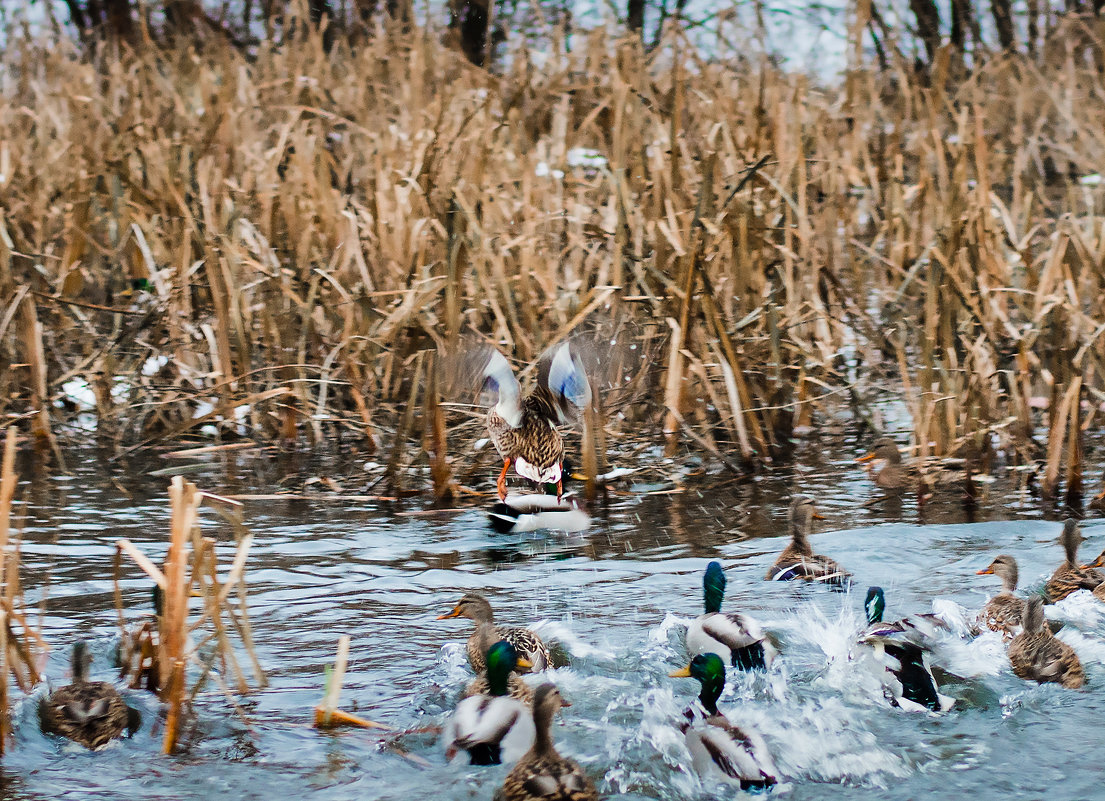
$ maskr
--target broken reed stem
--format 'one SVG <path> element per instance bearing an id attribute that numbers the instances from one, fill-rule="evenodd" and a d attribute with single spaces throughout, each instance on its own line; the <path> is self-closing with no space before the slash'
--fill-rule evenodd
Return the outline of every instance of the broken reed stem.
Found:
<path id="1" fill-rule="evenodd" d="M 390 727 L 344 712 L 337 708 L 347 666 L 351 639 L 349 635 L 342 635 L 339 639 L 334 667 L 329 676 L 329 681 L 323 701 L 315 707 L 314 724 L 316 728 L 331 728 L 339 726 L 350 726 L 390 730 Z"/>
<path id="2" fill-rule="evenodd" d="M 162 671 L 162 700 L 168 706 L 162 752 L 171 755 L 177 743 L 185 694 L 185 680 L 188 598 L 191 579 L 187 574 L 188 556 L 187 545 L 195 524 L 199 501 L 195 485 L 178 476 L 173 479 L 169 490 L 171 510 L 171 534 L 169 548 L 164 567 L 165 581 L 163 614 L 159 625 L 161 653 L 158 662 Z M 164 674 L 166 668 L 169 673 L 167 680 Z"/>

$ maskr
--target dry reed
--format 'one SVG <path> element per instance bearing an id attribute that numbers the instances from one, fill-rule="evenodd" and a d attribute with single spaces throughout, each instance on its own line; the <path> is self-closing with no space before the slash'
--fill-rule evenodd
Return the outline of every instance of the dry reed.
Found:
<path id="1" fill-rule="evenodd" d="M 81 414 L 94 416 L 99 435 L 119 447 L 152 444 L 212 423 L 231 436 L 244 426 L 256 437 L 317 440 L 335 431 L 352 432 L 371 450 L 388 440 L 388 483 L 398 495 L 411 462 L 429 463 L 435 496 L 447 501 L 457 480 L 444 453 L 458 453 L 457 412 L 436 398 L 429 352 L 475 330 L 526 362 L 593 312 L 663 325 L 671 332 L 667 356 L 651 361 L 641 383 L 646 400 L 594 427 L 601 443 L 666 435 L 669 451 L 685 443 L 718 455 L 737 470 L 784 455 L 795 425 L 815 425 L 820 411 L 848 399 L 858 419 L 878 426 L 878 403 L 901 399 L 912 413 L 914 446 L 922 457 L 981 451 L 990 439 L 1019 459 L 1045 459 L 1044 491 L 1080 490 L 1081 436 L 1105 399 L 1105 233 L 1100 165 L 1105 154 L 1105 79 L 1088 54 L 1101 46 L 1102 22 L 1077 22 L 1077 37 L 1056 30 L 1036 56 L 994 56 L 961 78 L 940 63 L 926 76 L 897 59 L 884 71 L 864 63 L 857 39 L 853 66 L 837 86 L 768 66 L 708 60 L 675 35 L 650 53 L 596 31 L 540 55 L 519 49 L 501 75 L 476 70 L 415 26 L 325 50 L 310 32 L 244 56 L 224 47 L 80 51 L 71 41 L 27 41 L 13 31 L 2 58 L 0 216 L 0 340 L 23 361 L 0 361 L 0 414 L 31 414 L 36 435 L 78 437 L 70 425 Z"/>
<path id="2" fill-rule="evenodd" d="M 251 689 L 229 634 L 233 630 L 248 658 L 258 688 L 266 686 L 267 679 L 253 648 L 244 573 L 253 535 L 241 525 L 238 501 L 199 491 L 195 485 L 176 476 L 169 488 L 171 513 L 170 542 L 163 569 L 159 568 L 135 546 L 124 538 L 117 541 L 115 564 L 115 595 L 123 642 L 122 655 L 123 669 L 133 688 L 144 684 L 159 695 L 166 706 L 166 723 L 162 749 L 171 754 L 176 748 L 190 705 L 210 676 L 234 704 L 230 683 L 239 694 Z M 119 582 L 123 555 L 127 556 L 157 585 L 160 603 L 155 622 L 147 620 L 130 630 L 125 626 Z M 201 535 L 197 511 L 206 500 L 234 527 L 237 543 L 234 557 L 224 578 L 220 580 L 214 540 Z M 189 619 L 189 598 L 203 597 L 203 611 Z M 189 691 L 187 669 L 190 662 L 201 670 Z M 206 648 L 211 648 L 210 656 L 203 657 Z"/>

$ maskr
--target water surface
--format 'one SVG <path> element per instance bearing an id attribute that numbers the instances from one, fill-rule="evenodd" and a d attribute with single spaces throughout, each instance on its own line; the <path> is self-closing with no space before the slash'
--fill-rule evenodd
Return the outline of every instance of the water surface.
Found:
<path id="1" fill-rule="evenodd" d="M 318 500 L 246 502 L 246 523 L 255 536 L 248 574 L 254 637 L 271 686 L 243 700 L 244 721 L 216 690 L 202 696 L 197 729 L 179 756 L 161 756 L 156 702 L 138 691 L 126 697 L 145 714 L 138 735 L 94 755 L 38 733 L 32 698 L 15 709 L 16 747 L 2 759 L 4 798 L 207 799 L 213 798 L 407 799 L 418 794 L 443 799 L 489 799 L 506 769 L 448 765 L 432 734 L 321 733 L 308 726 L 340 634 L 351 634 L 353 646 L 341 706 L 403 731 L 440 725 L 470 675 L 462 650 L 469 621 L 436 621 L 466 590 L 487 594 L 502 622 L 531 625 L 557 644 L 568 664 L 549 674 L 573 705 L 562 712 L 553 737 L 591 773 L 605 798 L 691 799 L 719 795 L 696 779 L 674 722 L 697 691 L 696 682 L 666 676 L 685 663 L 682 627 L 701 607 L 701 573 L 710 558 L 723 561 L 730 584 L 724 609 L 752 612 L 779 641 L 782 655 L 770 672 L 731 675 L 722 705 L 734 720 L 760 727 L 787 782 L 773 793 L 796 799 L 904 799 L 972 795 L 978 799 L 1045 796 L 1061 781 L 1066 799 L 1099 795 L 1100 720 L 1105 712 L 1105 606 L 1084 593 L 1050 609 L 1087 666 L 1085 691 L 1028 685 L 1012 675 L 995 634 L 969 642 L 948 635 L 935 654 L 956 709 L 945 715 L 905 714 L 886 703 L 854 637 L 868 584 L 886 588 L 889 616 L 940 608 L 961 621 L 999 587 L 992 577 L 974 576 L 998 552 L 1016 556 L 1026 590 L 1037 589 L 1062 557 L 1055 541 L 1062 513 L 1020 490 L 1016 471 L 1000 472 L 971 506 L 955 488 L 919 507 L 915 499 L 880 504 L 849 449 L 800 448 L 797 466 L 743 485 L 718 475 L 671 483 L 621 484 L 584 534 L 495 534 L 480 507 L 433 512 L 418 498 L 401 503 Z M 26 461 L 21 467 L 28 514 L 22 563 L 29 602 L 46 600 L 45 635 L 55 648 L 46 672 L 54 685 L 66 682 L 68 648 L 78 637 L 92 640 L 96 678 L 111 678 L 110 656 L 116 637 L 110 567 L 116 538 L 126 536 L 160 562 L 167 539 L 166 477 L 148 474 L 171 463 L 157 458 L 113 466 L 91 453 L 70 455 L 71 476 L 54 476 Z M 372 477 L 349 454 L 322 459 L 244 453 L 211 457 L 188 478 L 217 493 L 311 491 L 313 475 L 332 475 L 347 492 L 368 491 Z M 854 592 L 761 580 L 782 546 L 786 502 L 796 490 L 816 496 L 826 518 L 812 542 L 858 576 Z M 130 620 L 148 607 L 149 583 L 128 566 L 124 587 Z M 218 537 L 225 571 L 234 535 L 214 513 L 203 512 L 204 534 Z M 1105 547 L 1105 532 L 1087 519 L 1087 559 Z"/>

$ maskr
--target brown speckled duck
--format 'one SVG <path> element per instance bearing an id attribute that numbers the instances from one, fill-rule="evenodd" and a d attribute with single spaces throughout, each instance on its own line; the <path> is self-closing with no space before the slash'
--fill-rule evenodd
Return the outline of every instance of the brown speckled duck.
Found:
<path id="1" fill-rule="evenodd" d="M 1018 580 L 1018 567 L 1014 557 L 1007 555 L 998 555 L 987 568 L 977 571 L 977 575 L 996 575 L 1002 582 L 1002 591 L 990 599 L 980 612 L 978 618 L 979 624 L 1002 634 L 1004 639 L 1010 639 L 1022 631 L 1025 601 L 1015 596 Z"/>
<path id="2" fill-rule="evenodd" d="M 901 493 L 916 485 L 918 480 L 916 472 L 906 466 L 902 462 L 901 454 L 895 442 L 888 438 L 881 438 L 874 443 L 870 452 L 856 461 L 860 463 L 874 463 L 880 461 L 884 463 L 881 468 L 874 472 L 873 477 L 874 482 L 879 488 L 891 493 Z"/>
<path id="3" fill-rule="evenodd" d="M 776 581 L 800 579 L 846 585 L 852 576 L 831 558 L 814 553 L 807 536 L 812 533 L 813 519 L 824 519 L 818 514 L 811 498 L 797 495 L 793 500 L 789 509 L 788 520 L 791 542 L 765 575 L 765 580 Z"/>
<path id="4" fill-rule="evenodd" d="M 72 683 L 54 691 L 40 703 L 39 712 L 43 731 L 63 736 L 92 750 L 99 749 L 122 734 L 130 723 L 131 712 L 114 686 L 107 682 L 94 682 L 87 679 L 91 656 L 85 643 L 79 642 L 74 645 L 72 656 Z"/>
<path id="5" fill-rule="evenodd" d="M 508 362 L 497 350 L 489 349 L 481 372 L 485 386 L 489 385 L 497 392 L 497 401 L 488 413 L 486 422 L 490 438 L 503 461 L 503 467 L 497 481 L 498 498 L 504 502 L 507 495 L 506 476 L 512 464 L 518 474 L 540 485 L 556 484 L 558 501 L 562 493 L 563 439 L 556 426 L 571 423 L 591 400 L 591 388 L 579 357 L 565 341 L 543 355 L 537 365 L 537 379 L 534 388 L 524 396 Z"/>
<path id="6" fill-rule="evenodd" d="M 513 670 L 509 673 L 507 681 L 507 696 L 522 702 L 528 707 L 532 707 L 534 695 L 533 688 L 524 681 L 519 674 L 530 669 L 532 665 L 526 658 L 518 656 Z M 485 623 L 476 628 L 480 643 L 479 647 L 485 665 L 487 653 L 500 638 L 497 630 L 490 623 Z M 490 684 L 486 669 L 467 685 L 462 697 L 466 698 L 476 695 L 490 695 Z"/>
<path id="7" fill-rule="evenodd" d="M 551 684 L 543 684 L 537 688 L 534 704 L 535 740 L 533 747 L 520 759 L 507 776 L 502 787 L 494 796 L 495 801 L 598 801 L 599 796 L 593 783 L 576 762 L 559 754 L 556 749 L 551 736 L 552 719 L 562 706 L 570 706 L 561 696 L 557 688 Z"/>
<path id="8" fill-rule="evenodd" d="M 439 616 L 438 620 L 463 617 L 471 620 L 477 625 L 468 639 L 466 647 L 469 663 L 477 673 L 482 673 L 485 669 L 484 655 L 487 649 L 483 646 L 485 636 L 492 642 L 502 639 L 511 643 L 521 658 L 530 664 L 533 671 L 542 671 L 550 666 L 550 658 L 548 649 L 537 634 L 526 628 L 494 626 L 494 614 L 490 603 L 483 597 L 474 593 L 466 593 L 457 603 L 452 611 Z M 480 631 L 485 625 L 493 631 L 486 635 Z"/>
<path id="9" fill-rule="evenodd" d="M 1008 653 L 1014 673 L 1021 678 L 1038 682 L 1056 682 L 1067 688 L 1076 689 L 1082 687 L 1084 682 L 1084 671 L 1078 656 L 1070 646 L 1055 637 L 1045 623 L 1043 612 L 1043 599 L 1037 595 L 1027 602 L 1023 619 L 1023 632 L 1014 637 L 1009 646 Z"/>
<path id="10" fill-rule="evenodd" d="M 1045 593 L 1048 603 L 1054 603 L 1081 589 L 1093 590 L 1102 583 L 1102 576 L 1094 570 L 1082 568 L 1077 559 L 1077 549 L 1083 539 L 1076 521 L 1069 518 L 1065 523 L 1059 539 L 1065 554 L 1065 562 L 1052 574 L 1045 587 Z"/>

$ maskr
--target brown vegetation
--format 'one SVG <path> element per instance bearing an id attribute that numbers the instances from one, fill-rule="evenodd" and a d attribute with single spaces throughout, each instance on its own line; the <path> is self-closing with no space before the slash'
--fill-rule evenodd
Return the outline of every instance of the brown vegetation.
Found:
<path id="1" fill-rule="evenodd" d="M 688 436 L 691 445 L 749 465 L 784 454 L 791 432 L 840 400 L 877 427 L 876 399 L 899 398 L 910 407 L 919 455 L 948 455 L 996 431 L 1007 449 L 1035 459 L 1034 431 L 1048 432 L 1045 490 L 1057 491 L 1065 451 L 1069 489 L 1080 486 L 1080 432 L 1092 423 L 1103 396 L 1105 242 L 1098 171 L 1105 158 L 1105 79 L 1098 65 L 1099 25 L 1073 19 L 1044 42 L 1038 56 L 996 56 L 967 74 L 939 51 L 923 75 L 891 50 L 886 71 L 865 64 L 859 47 L 844 81 L 830 87 L 763 65 L 711 62 L 676 36 L 646 54 L 637 38 L 613 44 L 603 32 L 575 38 L 573 51 L 516 52 L 500 76 L 477 69 L 420 29 L 390 30 L 353 48 L 309 30 L 248 55 L 229 47 L 104 45 L 90 54 L 71 42 L 11 40 L 4 52 L 0 138 L 0 414 L 29 417 L 40 440 L 81 438 L 65 388 L 87 381 L 99 436 L 120 449 L 171 438 L 208 423 L 272 439 L 354 432 L 369 450 L 390 439 L 395 472 L 430 451 L 441 474 L 442 407 L 423 399 L 430 353 L 466 331 L 480 332 L 523 362 L 594 314 L 662 326 L 671 344 L 647 375 L 652 399 L 607 422 L 601 435 Z M 569 154 L 579 146 L 602 154 L 581 164 Z"/>

